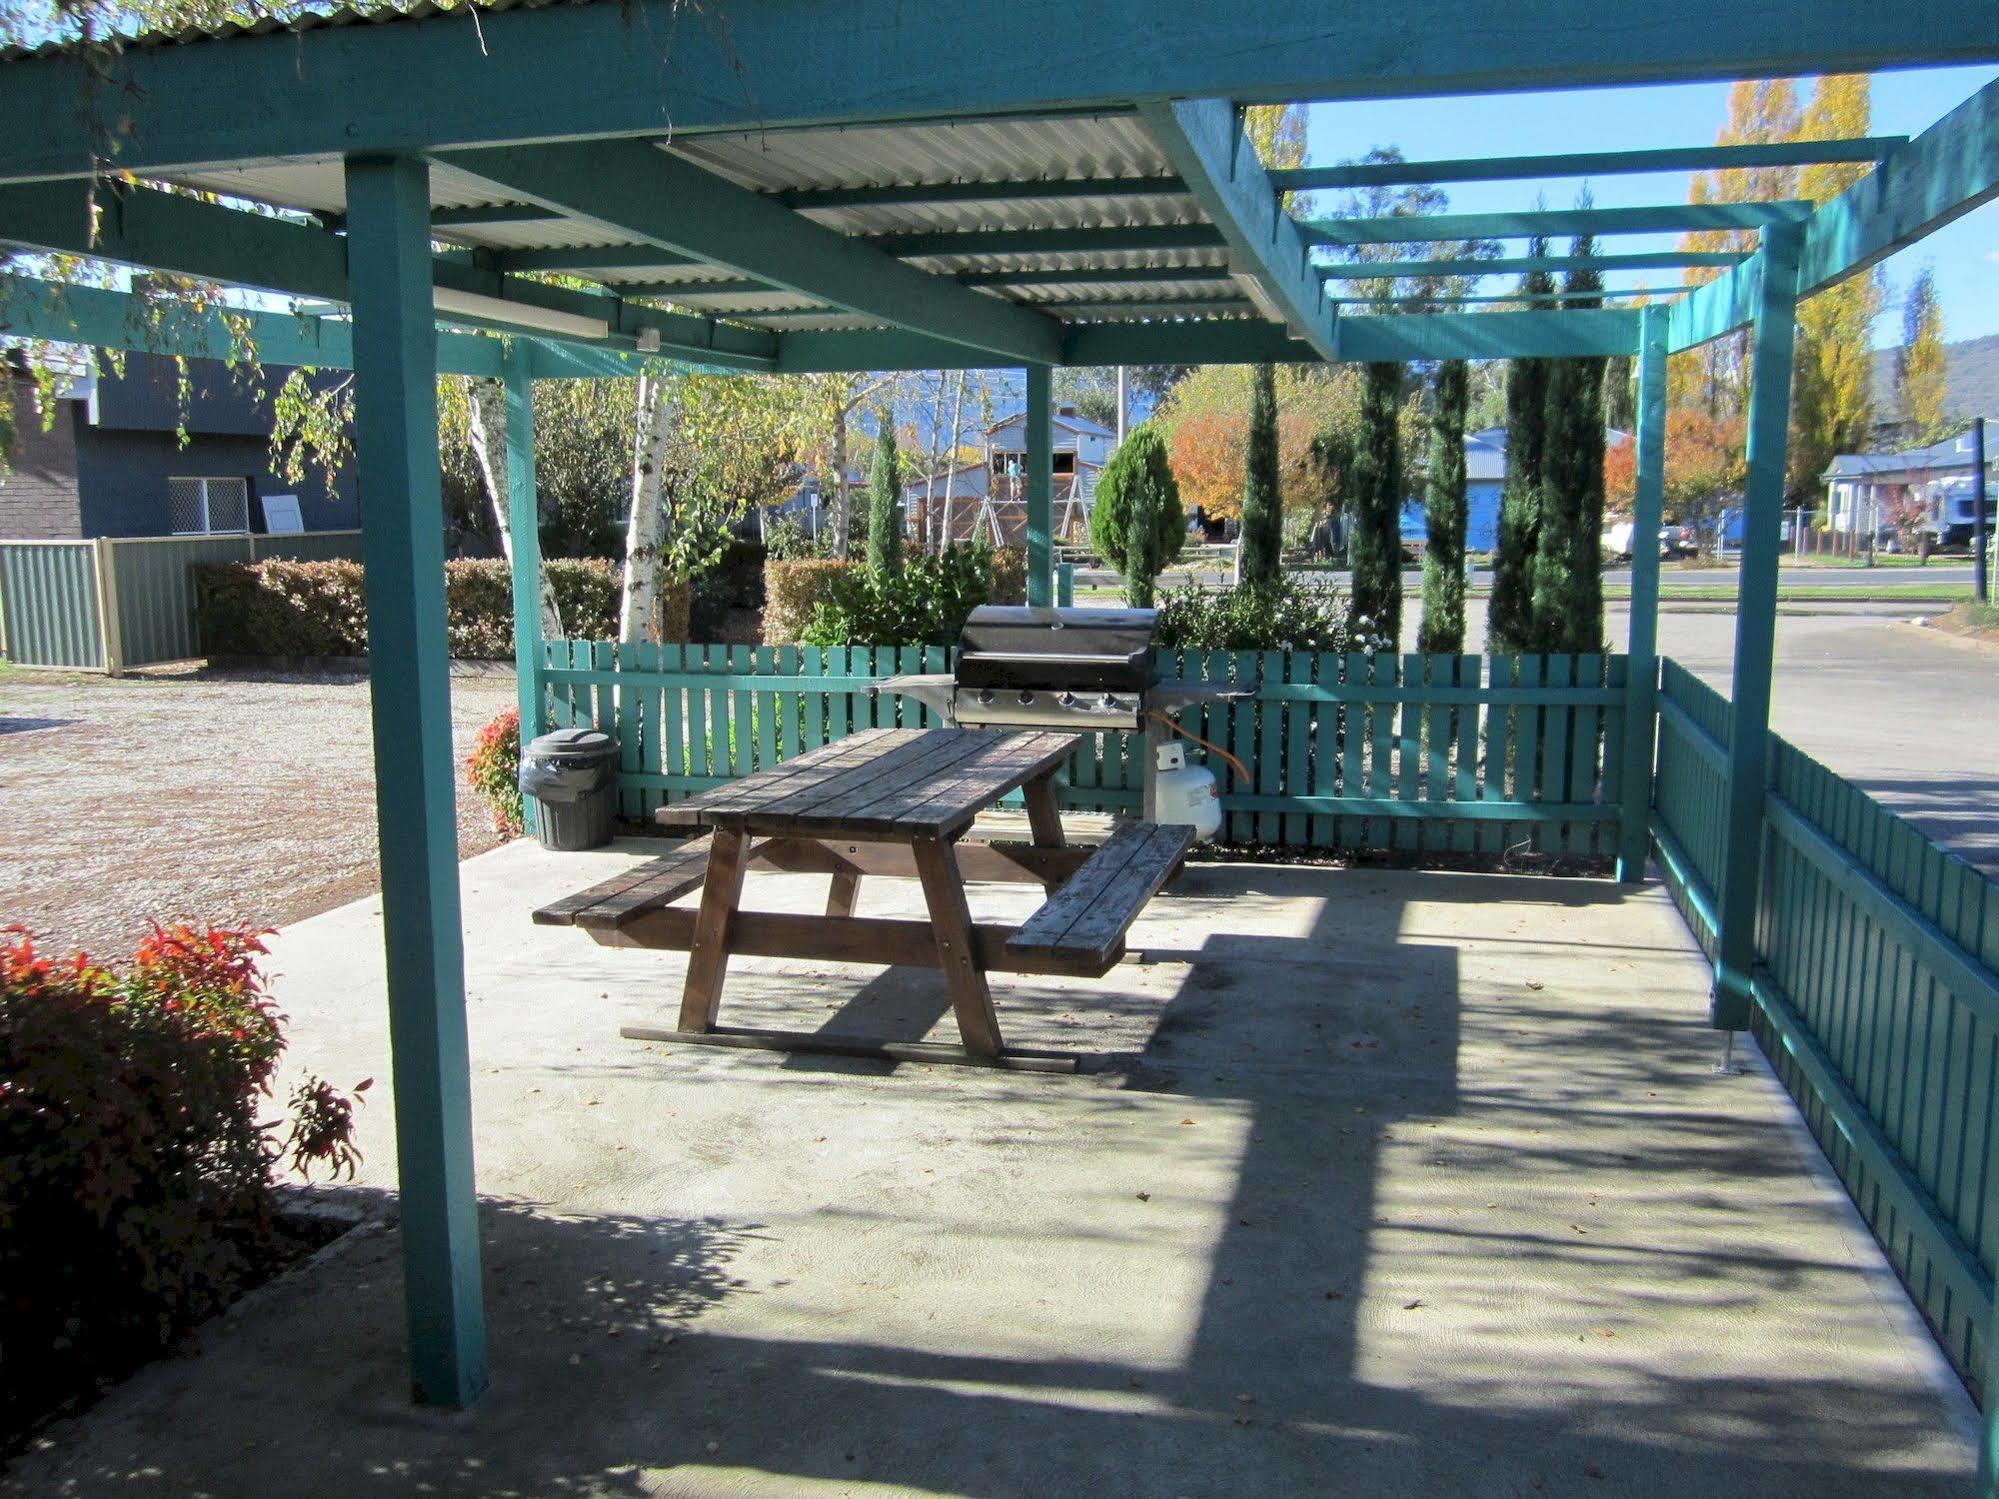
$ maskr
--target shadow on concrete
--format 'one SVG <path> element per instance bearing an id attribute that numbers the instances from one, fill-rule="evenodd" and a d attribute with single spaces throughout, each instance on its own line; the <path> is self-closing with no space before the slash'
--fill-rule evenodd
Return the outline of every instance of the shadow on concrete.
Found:
<path id="1" fill-rule="evenodd" d="M 69 1478 L 75 1492 L 510 1495 L 779 1494 L 894 1490 L 971 1495 L 1748 1496 L 1957 1495 L 1966 1475 L 1938 1456 L 1939 1401 L 1916 1384 L 1831 1374 L 1804 1355 L 1822 1331 L 1770 1330 L 1801 1356 L 1732 1363 L 1673 1337 L 1685 1317 L 1745 1323 L 1786 1295 L 1819 1297 L 1826 1328 L 1863 1314 L 1875 1292 L 1845 1261 L 1751 1231 L 1738 1210 L 1806 1201 L 1797 1159 L 1702 1101 L 1689 1044 L 1661 1044 L 1641 1006 L 1556 1002 L 1567 973 L 1634 952 L 1545 931 L 1551 915 L 1625 900 L 1603 882 L 1350 873 L 1370 899 L 1343 900 L 1323 870 L 1192 869 L 1176 892 L 1176 971 L 1098 994 L 1102 1035 L 1141 1034 L 1081 1081 L 982 1074 L 943 1102 L 982 1119 L 981 1151 L 1031 1149 L 1037 1115 L 1073 1106 L 1103 1129 L 1171 1134 L 1212 1103 L 1242 1121 L 1230 1171 L 1197 1312 L 1129 1284 L 1101 1292 L 1190 1334 L 1168 1359 L 1047 1348 L 1048 1297 L 1075 1298 L 1079 1245 L 1125 1244 L 1126 1218 L 985 1222 L 1018 1260 L 973 1340 L 874 1321 L 868 1277 L 755 1284 L 737 1268 L 768 1236 L 813 1234 L 811 1220 L 777 1230 L 727 1207 L 691 1217 L 559 1213 L 531 1202 L 483 1204 L 494 1388 L 467 1413 L 413 1410 L 406 1402 L 395 1234 L 381 1230 L 273 1293 L 272 1312 L 220 1333 L 204 1359 L 158 1370 Z M 1549 984 L 1469 970 L 1465 938 L 1415 936 L 1447 906 L 1497 902 L 1523 913 L 1505 960 Z M 749 1108 L 789 1108 L 800 1090 L 850 1085 L 815 1073 L 878 1065 L 799 1058 L 683 1077 L 687 1088 L 746 1087 Z M 884 1262 L 924 1254 L 952 1225 L 910 1201 L 839 1204 L 824 1216 L 863 1226 Z M 903 975 L 883 975 L 829 1016 L 829 1029 L 924 1018 Z M 1074 989 L 1021 987 L 1008 995 L 1011 1031 L 1041 1045 L 1047 1023 L 1079 1006 Z M 1244 902 L 1299 917 L 1282 933 L 1241 929 Z M 925 1283 L 938 1314 L 956 1313 L 948 1273 Z M 872 1079 L 919 1105 L 924 1076 Z M 993 1297 L 993 1281 L 966 1279 L 963 1296 Z M 1615 1215 L 1590 1215 L 1599 1194 L 1618 1198 Z"/>

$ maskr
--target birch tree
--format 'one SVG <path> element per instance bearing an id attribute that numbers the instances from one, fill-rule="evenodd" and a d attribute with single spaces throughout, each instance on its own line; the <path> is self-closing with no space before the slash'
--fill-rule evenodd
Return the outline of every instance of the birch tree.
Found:
<path id="1" fill-rule="evenodd" d="M 511 573 L 516 566 L 511 519 L 511 503 L 507 457 L 508 435 L 504 385 L 499 380 L 479 378 L 468 381 L 466 396 L 470 444 L 493 515 L 500 546 Z M 544 564 L 537 548 L 536 569 L 542 635 L 546 639 L 561 639 L 563 634 L 558 605 Z"/>

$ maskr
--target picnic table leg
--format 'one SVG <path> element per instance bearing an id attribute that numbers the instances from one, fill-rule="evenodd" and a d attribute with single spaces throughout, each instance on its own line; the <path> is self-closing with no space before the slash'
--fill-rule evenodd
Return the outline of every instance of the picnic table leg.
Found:
<path id="1" fill-rule="evenodd" d="M 682 1031 L 707 1031 L 715 1025 L 729 952 L 732 922 L 739 904 L 748 860 L 748 839 L 741 832 L 719 827 L 712 831 L 708 871 L 696 920 L 678 1025 Z"/>
<path id="2" fill-rule="evenodd" d="M 985 972 L 980 965 L 972 939 L 972 925 L 963 879 L 951 843 L 921 836 L 913 841 L 913 854 L 931 918 L 942 967 L 965 1049 L 976 1056 L 999 1056 L 1004 1048 Z"/>
<path id="3" fill-rule="evenodd" d="M 1037 847 L 1058 848 L 1066 846 L 1057 799 L 1054 775 L 1053 771 L 1024 785 L 1023 791 L 1033 842 Z"/>
<path id="4" fill-rule="evenodd" d="M 861 876 L 858 870 L 846 869 L 837 871 L 832 875 L 825 914 L 830 917 L 846 917 L 853 915 Z"/>

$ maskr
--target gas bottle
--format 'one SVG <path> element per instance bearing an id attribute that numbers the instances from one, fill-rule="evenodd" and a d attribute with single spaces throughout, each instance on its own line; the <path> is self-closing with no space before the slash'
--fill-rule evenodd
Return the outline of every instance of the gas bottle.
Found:
<path id="1" fill-rule="evenodd" d="M 1211 841 L 1215 836 L 1222 820 L 1216 777 L 1206 768 L 1187 765 L 1184 745 L 1175 741 L 1156 746 L 1155 815 L 1158 823 L 1192 825 L 1198 841 Z"/>

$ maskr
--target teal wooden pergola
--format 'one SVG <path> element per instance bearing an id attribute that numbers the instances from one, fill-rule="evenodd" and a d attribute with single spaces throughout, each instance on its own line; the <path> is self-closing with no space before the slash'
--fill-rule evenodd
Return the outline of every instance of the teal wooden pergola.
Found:
<path id="1" fill-rule="evenodd" d="M 1999 194 L 1999 84 L 1969 99 L 1920 137 L 1268 170 L 1242 130 L 1242 104 L 1772 76 L 1999 59 L 1999 22 L 1964 0 L 1691 1 L 1610 24 L 1582 0 L 1531 0 L 1481 11 L 1452 0 L 1407 0 L 1390 10 L 1346 0 L 1102 0 L 1092 20 L 1119 44 L 1064 69 L 993 37 L 994 12 L 956 0 L 741 0 L 714 26 L 660 0 L 576 4 L 495 3 L 477 19 L 422 3 L 405 17 L 312 16 L 293 25 L 139 39 L 108 60 L 55 46 L 0 55 L 0 242 L 345 305 L 348 318 L 252 317 L 265 359 L 355 369 L 381 856 L 413 1386 L 418 1400 L 450 1406 L 473 1400 L 486 1382 L 455 845 L 434 378 L 441 368 L 506 382 L 524 726 L 541 716 L 530 388 L 535 378 L 629 374 L 646 357 L 765 372 L 1016 366 L 1026 372 L 1030 600 L 1052 601 L 1050 379 L 1056 365 L 1637 355 L 1640 374 L 1636 533 L 1660 522 L 1667 354 L 1748 328 L 1753 374 L 1727 826 L 1712 1019 L 1735 1030 L 1749 1011 L 1795 305 Z M 1686 205 L 1376 219 L 1295 219 L 1285 195 L 1309 189 L 1831 161 L 1874 165 L 1836 201 Z M 1583 263 L 1607 272 L 1709 265 L 1718 277 L 1668 304 L 1632 308 L 1512 308 L 1357 315 L 1343 312 L 1371 279 L 1569 269 Z M 214 312 L 139 321 L 123 293 L 56 289 L 15 277 L 0 304 L 6 330 L 89 343 L 219 355 L 231 334 Z M 1466 264 L 1425 249 L 1453 239 L 1716 229 L 1755 231 L 1755 253 L 1547 255 Z M 1629 776 L 1650 778 L 1658 565 L 1642 547 L 1633 573 Z M 1057 34 L 1074 7 L 1017 0 L 1002 18 L 1009 37 Z M 1621 877 L 1641 875 L 1649 839 L 1641 809 L 1623 827 Z M 1405 246 L 1386 264 L 1322 263 L 1321 249 Z"/>

